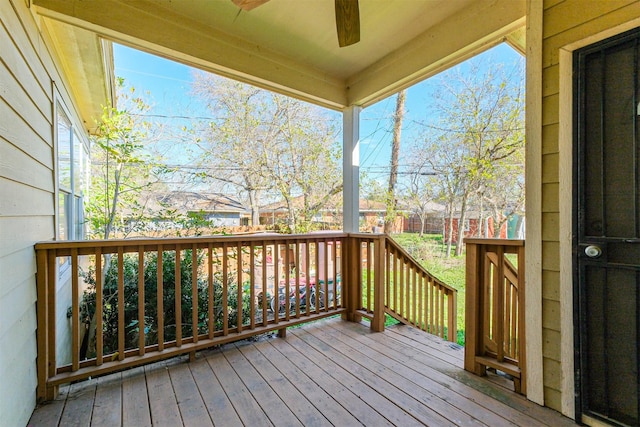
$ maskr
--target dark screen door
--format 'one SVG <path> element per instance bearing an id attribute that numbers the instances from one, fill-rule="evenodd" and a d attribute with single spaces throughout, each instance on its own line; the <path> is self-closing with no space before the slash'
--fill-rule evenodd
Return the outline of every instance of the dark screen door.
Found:
<path id="1" fill-rule="evenodd" d="M 639 51 L 640 31 L 635 30 L 575 52 L 574 58 L 575 82 L 575 154 L 575 236 L 574 240 L 575 282 L 576 369 L 577 403 L 579 412 L 615 425 L 639 426 L 639 355 L 640 221 L 640 114 Z"/>

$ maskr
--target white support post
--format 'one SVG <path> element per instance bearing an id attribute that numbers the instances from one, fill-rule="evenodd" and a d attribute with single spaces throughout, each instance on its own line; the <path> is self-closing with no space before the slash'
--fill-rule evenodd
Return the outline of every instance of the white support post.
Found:
<path id="1" fill-rule="evenodd" d="M 343 232 L 359 232 L 359 126 L 360 106 L 351 106 L 343 110 L 343 219 Z"/>

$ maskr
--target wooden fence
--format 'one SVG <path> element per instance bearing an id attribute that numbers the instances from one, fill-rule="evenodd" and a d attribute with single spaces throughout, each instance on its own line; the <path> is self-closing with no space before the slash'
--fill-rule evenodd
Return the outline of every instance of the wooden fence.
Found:
<path id="1" fill-rule="evenodd" d="M 466 248 L 465 369 L 480 375 L 485 375 L 487 366 L 512 375 L 516 392 L 526 394 L 526 384 L 524 370 L 525 363 L 524 284 L 524 269 L 525 257 L 524 240 L 484 239 L 465 239 Z"/>
<path id="2" fill-rule="evenodd" d="M 189 238 L 43 242 L 36 245 L 38 294 L 38 399 L 53 399 L 60 384 L 141 365 L 187 353 L 193 357 L 198 350 L 275 330 L 283 337 L 287 327 L 330 316 L 341 315 L 349 320 L 359 320 L 362 316 L 371 318 L 371 328 L 376 331 L 384 330 L 385 312 L 427 331 L 455 340 L 455 291 L 433 278 L 392 241 L 383 235 L 330 233 L 302 235 L 278 235 L 272 234 Z M 70 336 L 69 360 L 56 360 L 62 338 L 56 314 L 60 304 L 69 304 Z M 59 288 L 71 286 L 71 301 L 58 300 Z"/>

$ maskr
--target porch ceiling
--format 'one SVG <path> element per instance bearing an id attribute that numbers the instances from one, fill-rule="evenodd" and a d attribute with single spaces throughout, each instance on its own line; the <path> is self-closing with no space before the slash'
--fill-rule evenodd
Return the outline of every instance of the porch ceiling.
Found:
<path id="1" fill-rule="evenodd" d="M 360 0 L 361 42 L 339 49 L 335 27 L 334 2 L 330 0 L 305 1 L 295 0 L 272 0 L 249 12 L 241 11 L 229 0 L 138 0 L 134 2 L 122 0 L 32 0 L 37 12 L 46 18 L 83 28 L 106 38 L 198 67 L 331 108 L 340 109 L 350 105 L 369 105 L 501 41 L 522 40 L 516 36 L 525 23 L 525 0 Z"/>

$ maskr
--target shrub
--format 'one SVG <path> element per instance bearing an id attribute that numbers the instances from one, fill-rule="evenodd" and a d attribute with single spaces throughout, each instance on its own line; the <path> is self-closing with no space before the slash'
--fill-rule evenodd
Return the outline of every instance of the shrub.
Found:
<path id="1" fill-rule="evenodd" d="M 118 349 L 118 306 L 124 304 L 125 349 L 137 348 L 140 323 L 138 316 L 138 277 L 139 261 L 138 254 L 123 254 L 123 267 L 124 301 L 119 301 L 118 288 L 118 260 L 116 256 L 104 262 L 105 268 L 103 283 L 103 338 L 104 354 L 115 353 Z M 148 252 L 144 255 L 144 323 L 145 345 L 158 344 L 158 322 L 157 263 L 157 252 Z M 176 267 L 175 251 L 164 251 L 162 257 L 162 270 L 163 282 L 162 297 L 164 341 L 176 340 Z M 182 337 L 189 337 L 193 335 L 192 313 L 193 308 L 192 255 L 191 250 L 183 250 L 180 261 L 180 289 L 181 327 Z M 84 294 L 81 306 L 81 317 L 89 326 L 90 332 L 83 346 L 86 350 L 80 357 L 95 357 L 96 351 L 95 339 L 96 319 L 96 290 L 95 269 L 93 265 L 84 275 L 84 281 L 89 285 Z M 242 306 L 239 311 L 237 298 L 238 287 L 235 274 L 228 274 L 227 287 L 228 327 L 233 328 L 237 326 L 239 312 L 241 313 L 243 325 L 249 323 L 251 302 L 248 283 L 243 284 Z M 208 280 L 197 277 L 197 298 L 198 322 L 196 334 L 208 334 L 209 307 Z M 222 330 L 224 318 L 222 301 L 223 293 L 222 273 L 214 273 L 213 282 L 214 301 L 213 320 L 215 330 Z M 197 254 L 198 265 L 202 260 L 202 254 Z"/>

